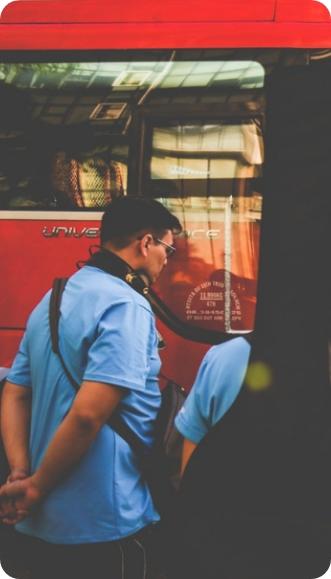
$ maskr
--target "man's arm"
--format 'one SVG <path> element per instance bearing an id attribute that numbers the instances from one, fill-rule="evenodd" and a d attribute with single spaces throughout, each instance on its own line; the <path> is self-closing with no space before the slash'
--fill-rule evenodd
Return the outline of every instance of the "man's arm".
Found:
<path id="1" fill-rule="evenodd" d="M 181 470 L 181 477 L 183 476 L 186 466 L 189 461 L 192 454 L 198 445 L 185 437 L 184 439 L 182 451 Z"/>
<path id="2" fill-rule="evenodd" d="M 75 399 L 72 407 L 58 429 L 46 452 L 45 456 L 38 470 L 29 478 L 4 486 L 0 491 L 0 497 L 4 503 L 9 498 L 15 499 L 15 510 L 2 512 L 5 522 L 15 523 L 22 518 L 55 487 L 65 478 L 78 463 L 90 447 L 100 429 L 110 417 L 119 403 L 124 393 L 121 388 L 103 383 L 84 381 Z"/>
<path id="3" fill-rule="evenodd" d="M 20 386 L 6 381 L 1 398 L 1 432 L 4 446 L 10 469 L 9 481 L 28 476 L 30 468 L 29 457 L 29 439 L 31 408 L 31 388 Z"/>

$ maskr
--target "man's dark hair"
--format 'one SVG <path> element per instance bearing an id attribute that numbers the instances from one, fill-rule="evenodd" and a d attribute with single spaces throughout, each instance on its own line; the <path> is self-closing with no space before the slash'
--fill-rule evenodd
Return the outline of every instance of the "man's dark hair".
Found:
<path id="1" fill-rule="evenodd" d="M 101 223 L 101 244 L 109 241 L 118 247 L 124 247 L 129 244 L 134 237 L 141 232 L 150 230 L 153 234 L 162 237 L 167 229 L 179 234 L 182 229 L 180 222 L 175 216 L 158 201 L 141 197 L 130 197 L 124 196 L 114 200 L 105 211 Z"/>

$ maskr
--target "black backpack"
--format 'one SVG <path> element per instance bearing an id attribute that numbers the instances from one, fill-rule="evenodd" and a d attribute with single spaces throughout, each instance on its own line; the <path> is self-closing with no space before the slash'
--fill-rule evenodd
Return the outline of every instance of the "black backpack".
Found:
<path id="1" fill-rule="evenodd" d="M 160 515 L 165 516 L 171 507 L 179 482 L 181 455 L 182 437 L 175 428 L 174 421 L 185 399 L 185 389 L 169 379 L 161 394 L 161 404 L 155 426 L 154 444 L 151 449 L 147 448 L 119 415 L 115 413 L 111 418 L 108 424 L 113 429 L 129 444 L 139 459 L 141 469 L 149 488 L 155 505 Z M 50 300 L 49 315 L 52 349 L 58 355 L 66 375 L 74 389 L 78 391 L 80 385 L 74 380 L 67 367 L 59 349 L 59 342 L 58 327 L 60 315 L 60 305 L 67 278 L 55 278 Z"/>

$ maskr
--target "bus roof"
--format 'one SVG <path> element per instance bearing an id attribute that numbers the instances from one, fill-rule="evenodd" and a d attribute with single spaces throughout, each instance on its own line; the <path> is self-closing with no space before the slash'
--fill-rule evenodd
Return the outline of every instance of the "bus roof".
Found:
<path id="1" fill-rule="evenodd" d="M 175 0 L 160 3 L 153 0 L 132 0 L 108 2 L 93 0 L 17 0 L 7 4 L 0 2 L 4 6 L 0 21 L 0 49 L 21 50 L 119 49 L 178 48 L 254 47 L 284 47 L 327 48 L 331 47 L 331 18 L 327 5 L 331 5 L 331 1 L 320 2 L 315 0 L 223 0 L 191 0 L 189 4 Z"/>

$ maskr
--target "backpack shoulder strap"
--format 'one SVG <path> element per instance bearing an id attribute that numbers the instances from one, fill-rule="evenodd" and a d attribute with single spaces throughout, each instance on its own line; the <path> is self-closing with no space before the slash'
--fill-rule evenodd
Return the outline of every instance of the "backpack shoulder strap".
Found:
<path id="1" fill-rule="evenodd" d="M 149 454 L 149 449 L 138 437 L 117 413 L 116 411 L 108 421 L 107 424 L 123 439 L 124 439 L 131 448 L 141 460 Z"/>
<path id="2" fill-rule="evenodd" d="M 56 278 L 53 283 L 49 305 L 49 320 L 52 350 L 59 358 L 66 376 L 76 391 L 79 389 L 79 385 L 73 378 L 66 365 L 59 349 L 59 330 L 60 308 L 63 294 L 68 278 Z"/>
<path id="3" fill-rule="evenodd" d="M 68 278 L 55 278 L 53 284 L 50 298 L 49 309 L 49 319 L 52 349 L 59 358 L 66 376 L 76 391 L 79 389 L 79 385 L 74 379 L 67 367 L 61 354 L 59 347 L 59 331 L 60 309 L 63 294 Z M 121 417 L 116 414 L 111 417 L 108 423 L 129 445 L 140 458 L 147 453 L 147 448 L 127 425 Z"/>
<path id="4" fill-rule="evenodd" d="M 49 309 L 49 313 L 50 331 L 51 337 L 52 349 L 54 353 L 59 354 L 59 335 L 58 330 L 60 314 L 60 308 L 63 292 L 65 288 L 67 282 L 67 278 L 55 278 L 54 280 L 50 298 Z"/>

